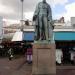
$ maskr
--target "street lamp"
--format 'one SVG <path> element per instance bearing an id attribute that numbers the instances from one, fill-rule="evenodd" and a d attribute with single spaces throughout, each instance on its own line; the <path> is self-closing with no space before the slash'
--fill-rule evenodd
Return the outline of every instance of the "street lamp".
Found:
<path id="1" fill-rule="evenodd" d="M 21 21 L 21 25 L 22 25 L 21 29 L 23 32 L 23 4 L 24 0 L 21 0 L 22 6 L 22 10 Z"/>

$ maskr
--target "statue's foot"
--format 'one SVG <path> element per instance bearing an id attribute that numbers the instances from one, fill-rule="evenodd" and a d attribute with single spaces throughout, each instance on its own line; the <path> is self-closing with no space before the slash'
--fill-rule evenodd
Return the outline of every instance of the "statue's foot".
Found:
<path id="1" fill-rule="evenodd" d="M 39 41 L 43 40 L 41 39 L 40 37 Z"/>
<path id="2" fill-rule="evenodd" d="M 51 41 L 51 39 L 48 39 L 48 41 Z"/>

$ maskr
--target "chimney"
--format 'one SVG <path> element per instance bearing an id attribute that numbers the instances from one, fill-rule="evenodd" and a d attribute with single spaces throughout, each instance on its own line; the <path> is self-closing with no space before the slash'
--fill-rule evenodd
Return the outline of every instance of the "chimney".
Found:
<path id="1" fill-rule="evenodd" d="M 64 23 L 64 17 L 61 17 L 60 20 L 61 23 Z"/>

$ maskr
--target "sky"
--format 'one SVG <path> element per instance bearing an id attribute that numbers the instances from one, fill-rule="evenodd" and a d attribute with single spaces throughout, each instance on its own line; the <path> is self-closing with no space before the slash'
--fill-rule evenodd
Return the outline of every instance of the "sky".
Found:
<path id="1" fill-rule="evenodd" d="M 21 0 L 0 0 L 0 16 L 4 17 L 3 18 L 3 21 L 7 22 L 9 24 L 16 23 L 20 22 L 18 21 L 21 20 Z M 53 19 L 58 19 L 63 16 L 65 19 L 65 21 L 70 21 L 70 17 L 75 17 L 75 0 L 46 0 L 48 4 L 50 4 L 52 11 L 52 15 Z M 24 6 L 24 20 L 28 19 L 31 20 L 32 20 L 33 15 L 35 8 L 39 1 L 40 2 L 43 0 L 24 0 L 24 4 L 23 2 Z"/>

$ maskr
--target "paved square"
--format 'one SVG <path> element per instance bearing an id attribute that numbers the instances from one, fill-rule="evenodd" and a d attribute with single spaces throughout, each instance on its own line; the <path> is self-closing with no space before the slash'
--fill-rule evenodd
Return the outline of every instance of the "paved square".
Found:
<path id="1" fill-rule="evenodd" d="M 8 60 L 8 58 L 0 58 L 0 75 L 31 75 L 32 71 L 32 64 L 27 64 L 26 62 L 26 58 L 22 56 L 22 57 L 15 59 L 14 59 L 11 61 Z M 57 66 L 57 74 L 55 75 L 75 75 L 75 66 Z"/>

